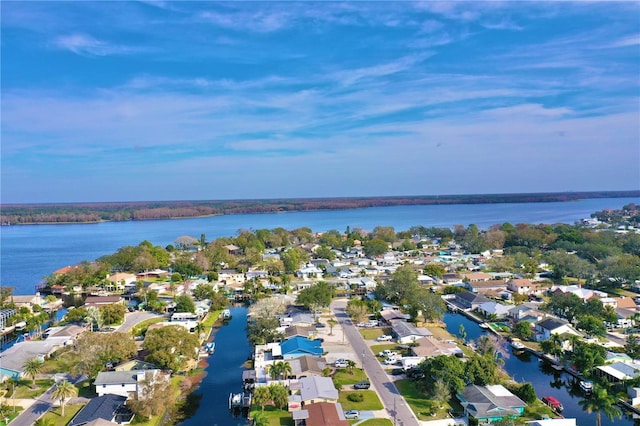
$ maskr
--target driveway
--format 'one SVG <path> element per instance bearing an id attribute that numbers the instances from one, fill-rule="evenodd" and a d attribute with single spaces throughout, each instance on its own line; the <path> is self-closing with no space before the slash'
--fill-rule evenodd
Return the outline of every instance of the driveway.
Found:
<path id="1" fill-rule="evenodd" d="M 55 384 L 38 398 L 16 418 L 10 422 L 10 426 L 32 426 L 38 418 L 42 416 L 54 406 L 58 404 L 52 397 L 55 388 Z M 57 380 L 61 380 L 65 379 L 74 384 L 86 378 L 83 376 L 72 378 L 68 375 L 60 374 L 56 374 Z"/>
<path id="2" fill-rule="evenodd" d="M 122 332 L 126 332 L 139 323 L 151 318 L 164 316 L 150 312 L 140 311 L 136 311 L 125 314 L 125 320 L 123 324 L 119 327 L 118 327 L 117 331 Z"/>
<path id="3" fill-rule="evenodd" d="M 347 300 L 336 300 L 330 304 L 337 320 L 354 350 L 356 355 L 360 360 L 365 371 L 373 387 L 377 392 L 385 408 L 394 420 L 394 424 L 401 426 L 418 426 L 419 422 L 400 394 L 393 382 L 384 370 L 376 357 L 371 351 L 369 346 L 349 318 L 346 312 Z"/>

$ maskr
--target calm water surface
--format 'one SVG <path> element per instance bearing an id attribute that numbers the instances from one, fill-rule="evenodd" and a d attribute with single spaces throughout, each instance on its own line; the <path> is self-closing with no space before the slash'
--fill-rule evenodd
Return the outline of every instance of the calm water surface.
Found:
<path id="1" fill-rule="evenodd" d="M 522 382 L 531 382 L 539 399 L 545 396 L 555 396 L 564 406 L 563 416 L 570 418 L 577 418 L 577 425 L 596 425 L 596 413 L 588 414 L 582 410 L 578 402 L 585 397 L 574 382 L 574 378 L 567 373 L 560 373 L 553 369 L 548 363 L 539 361 L 537 357 L 527 352 L 523 355 L 517 357 L 509 351 L 510 355 L 505 361 L 504 368 L 515 381 Z M 459 314 L 446 313 L 444 319 L 448 331 L 454 335 L 458 335 L 460 324 L 464 325 L 468 340 L 474 340 L 484 333 L 476 323 Z M 613 425 L 624 426 L 638 424 L 623 410 L 623 417 L 610 421 L 603 413 L 602 418 L 602 426 Z"/>
<path id="2" fill-rule="evenodd" d="M 209 364 L 206 370 L 206 375 L 195 394 L 201 397 L 200 405 L 195 415 L 180 424 L 184 426 L 198 426 L 202 425 L 219 426 L 228 426 L 247 425 L 247 420 L 242 417 L 235 417 L 228 409 L 228 401 L 230 392 L 237 393 L 242 392 L 242 372 L 251 350 L 251 346 L 246 338 L 247 309 L 242 307 L 231 308 L 232 320 L 217 331 L 214 340 L 216 344 L 215 352 L 207 359 Z"/>
<path id="3" fill-rule="evenodd" d="M 415 225 L 442 227 L 450 227 L 456 224 L 475 224 L 481 228 L 504 222 L 519 223 L 572 223 L 597 211 L 607 208 L 619 208 L 631 202 L 640 203 L 639 198 L 614 198 L 610 199 L 591 199 L 567 202 L 541 203 L 411 206 L 383 207 L 351 210 L 235 215 L 173 220 L 114 222 L 94 224 L 52 225 L 28 225 L 0 227 L 0 285 L 15 287 L 15 294 L 32 294 L 36 285 L 45 276 L 62 267 L 75 264 L 85 260 L 91 261 L 105 255 L 114 253 L 118 248 L 128 245 L 136 245 L 145 240 L 163 246 L 171 244 L 180 236 L 188 235 L 198 238 L 204 233 L 208 240 L 235 235 L 238 229 L 254 229 L 282 227 L 286 229 L 308 227 L 315 231 L 337 230 L 344 231 L 347 226 L 371 230 L 378 225 L 395 227 L 396 231 L 405 230 Z"/>

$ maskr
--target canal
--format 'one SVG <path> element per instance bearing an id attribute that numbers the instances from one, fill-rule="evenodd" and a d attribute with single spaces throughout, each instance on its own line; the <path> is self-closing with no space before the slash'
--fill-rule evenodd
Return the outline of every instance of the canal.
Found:
<path id="1" fill-rule="evenodd" d="M 579 401 L 585 398 L 572 376 L 565 372 L 559 372 L 553 369 L 547 362 L 541 361 L 533 354 L 526 352 L 522 355 L 517 356 L 505 347 L 510 355 L 505 359 L 504 369 L 518 382 L 531 382 L 539 399 L 545 396 L 552 396 L 558 399 L 564 406 L 563 416 L 569 418 L 577 418 L 577 425 L 596 425 L 596 413 L 588 414 L 581 409 Z M 467 340 L 475 340 L 485 332 L 473 321 L 460 314 L 446 313 L 444 319 L 448 331 L 452 334 L 457 336 L 462 324 L 467 335 Z M 628 411 L 622 410 L 623 417 L 611 421 L 602 413 L 602 426 L 611 425 L 624 426 L 636 424 Z"/>
<path id="2" fill-rule="evenodd" d="M 198 426 L 202 425 L 217 426 L 230 426 L 247 425 L 247 419 L 233 415 L 228 408 L 229 393 L 237 393 L 242 391 L 242 375 L 251 347 L 246 337 L 247 309 L 243 307 L 231 308 L 232 318 L 230 322 L 222 326 L 217 331 L 214 338 L 215 345 L 215 352 L 207 358 L 208 365 L 205 376 L 198 389 L 193 393 L 197 396 L 201 397 L 199 407 L 194 416 L 181 423 L 182 426 Z"/>

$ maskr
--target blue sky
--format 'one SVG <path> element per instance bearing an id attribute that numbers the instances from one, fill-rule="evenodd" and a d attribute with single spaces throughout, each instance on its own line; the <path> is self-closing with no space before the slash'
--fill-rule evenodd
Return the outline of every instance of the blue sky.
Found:
<path id="1" fill-rule="evenodd" d="M 455 194 L 639 189 L 640 185 L 640 2 L 319 2 L 21 2 L 1 2 L 1 121 L 1 201 L 5 203 Z"/>

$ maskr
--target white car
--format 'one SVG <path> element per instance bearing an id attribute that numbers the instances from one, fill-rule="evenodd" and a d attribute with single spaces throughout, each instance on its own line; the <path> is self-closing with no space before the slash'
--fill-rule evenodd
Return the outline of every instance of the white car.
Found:
<path id="1" fill-rule="evenodd" d="M 386 357 L 386 358 L 398 356 L 396 352 L 389 349 L 386 349 L 378 353 L 379 358 L 380 357 Z"/>
<path id="2" fill-rule="evenodd" d="M 398 363 L 398 359 L 394 356 L 395 357 L 389 357 L 387 358 L 382 362 L 386 365 L 394 365 Z"/>
<path id="3" fill-rule="evenodd" d="M 336 368 L 347 368 L 347 361 L 344 359 L 340 359 L 336 360 L 334 365 L 335 365 Z"/>
<path id="4" fill-rule="evenodd" d="M 391 341 L 392 340 L 392 336 L 390 335 L 382 335 L 376 338 L 378 339 L 375 339 L 379 342 L 387 341 Z"/>

